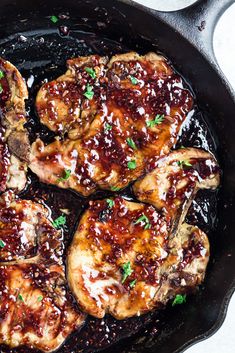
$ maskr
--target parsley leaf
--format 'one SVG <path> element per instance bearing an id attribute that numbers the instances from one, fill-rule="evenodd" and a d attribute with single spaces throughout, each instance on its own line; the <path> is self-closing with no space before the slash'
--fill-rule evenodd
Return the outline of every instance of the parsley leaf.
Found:
<path id="1" fill-rule="evenodd" d="M 119 191 L 121 188 L 120 187 L 112 186 L 111 189 L 113 191 Z"/>
<path id="2" fill-rule="evenodd" d="M 89 67 L 86 67 L 85 70 L 90 76 L 93 80 L 94 79 L 96 78 L 96 74 L 95 70 Z"/>
<path id="3" fill-rule="evenodd" d="M 19 300 L 23 302 L 24 302 L 23 296 L 20 294 L 19 293 L 18 298 Z"/>
<path id="4" fill-rule="evenodd" d="M 181 167 L 179 168 L 183 169 L 183 167 L 190 167 L 193 165 L 187 160 L 183 160 L 181 161 L 177 161 L 177 164 Z"/>
<path id="5" fill-rule="evenodd" d="M 1 79 L 4 77 L 4 73 L 1 69 L 0 71 L 0 79 Z"/>
<path id="6" fill-rule="evenodd" d="M 137 169 L 136 168 L 136 161 L 134 160 L 130 161 L 127 163 L 128 168 L 131 170 Z"/>
<path id="7" fill-rule="evenodd" d="M 57 179 L 58 184 L 60 182 L 66 181 L 71 175 L 71 170 L 67 169 L 69 170 L 64 170 L 64 175 L 61 177 Z"/>
<path id="8" fill-rule="evenodd" d="M 133 273 L 133 270 L 131 268 L 131 264 L 129 260 L 128 262 L 123 264 L 122 266 L 123 272 L 122 279 L 122 283 L 124 283 L 129 276 Z"/>
<path id="9" fill-rule="evenodd" d="M 0 85 L 0 95 L 3 91 L 3 88 L 1 84 Z"/>
<path id="10" fill-rule="evenodd" d="M 111 125 L 106 122 L 105 125 L 105 131 L 113 130 L 112 129 L 112 125 Z"/>
<path id="11" fill-rule="evenodd" d="M 6 244 L 5 243 L 4 241 L 0 239 L 0 248 L 4 248 Z"/>
<path id="12" fill-rule="evenodd" d="M 136 279 L 132 281 L 131 281 L 129 285 L 131 289 L 132 288 L 136 285 L 137 280 Z"/>
<path id="13" fill-rule="evenodd" d="M 50 20 L 52 21 L 50 22 L 57 23 L 59 19 L 58 18 L 57 16 L 53 15 L 54 16 L 51 16 Z"/>
<path id="14" fill-rule="evenodd" d="M 37 301 L 37 302 L 41 302 L 43 300 L 43 296 L 42 295 L 38 296 Z"/>
<path id="15" fill-rule="evenodd" d="M 145 225 L 144 229 L 147 230 L 147 229 L 151 229 L 151 225 L 149 220 L 147 216 L 143 214 L 142 216 L 137 219 L 138 220 L 133 223 L 136 224 L 143 222 Z"/>
<path id="16" fill-rule="evenodd" d="M 60 228 L 66 224 L 66 216 L 62 215 L 60 216 L 52 222 L 53 227 L 57 229 L 59 229 Z"/>
<path id="17" fill-rule="evenodd" d="M 151 128 L 162 123 L 164 119 L 164 115 L 157 114 L 155 118 L 152 120 L 147 121 L 146 123 L 147 127 L 150 127 Z"/>
<path id="18" fill-rule="evenodd" d="M 115 202 L 111 199 L 106 199 L 106 201 L 108 205 L 109 208 L 112 208 L 115 204 Z"/>
<path id="19" fill-rule="evenodd" d="M 87 84 L 86 88 L 86 92 L 84 94 L 85 97 L 90 100 L 93 99 L 94 95 L 93 87 L 91 85 Z"/>
<path id="20" fill-rule="evenodd" d="M 131 83 L 134 85 L 137 85 L 138 84 L 138 80 L 133 76 L 130 76 Z"/>
<path id="21" fill-rule="evenodd" d="M 128 145 L 133 149 L 136 150 L 137 148 L 135 143 L 132 138 L 127 138 L 126 140 Z"/>
<path id="22" fill-rule="evenodd" d="M 172 301 L 172 306 L 173 306 L 185 303 L 186 301 L 186 294 L 182 295 L 181 294 L 177 294 L 176 297 L 175 296 L 173 303 Z"/>

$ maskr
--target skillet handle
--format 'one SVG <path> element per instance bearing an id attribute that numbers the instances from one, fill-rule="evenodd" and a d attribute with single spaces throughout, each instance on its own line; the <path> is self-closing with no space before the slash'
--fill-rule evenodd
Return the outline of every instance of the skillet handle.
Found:
<path id="1" fill-rule="evenodd" d="M 197 2 L 193 5 L 189 7 L 179 11 L 169 12 L 161 12 L 153 10 L 155 15 L 173 27 L 179 32 L 190 42 L 203 54 L 204 54 L 211 63 L 218 67 L 217 62 L 214 55 L 213 46 L 213 36 L 215 27 L 220 17 L 229 6 L 235 3 L 235 0 L 202 0 Z"/>

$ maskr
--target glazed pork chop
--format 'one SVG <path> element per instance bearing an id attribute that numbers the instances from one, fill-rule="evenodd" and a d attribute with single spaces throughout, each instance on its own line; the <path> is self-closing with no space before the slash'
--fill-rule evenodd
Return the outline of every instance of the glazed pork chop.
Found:
<path id="1" fill-rule="evenodd" d="M 37 103 L 37 110 L 41 121 L 53 130 L 59 132 L 57 122 L 65 121 L 61 126 L 61 132 L 68 131 L 68 138 L 45 146 L 41 140 L 37 140 L 32 147 L 30 161 L 30 169 L 44 182 L 57 185 L 63 188 L 71 188 L 86 196 L 92 193 L 98 188 L 112 190 L 120 189 L 126 186 L 145 172 L 149 170 L 159 156 L 169 152 L 170 148 L 175 144 L 180 127 L 193 106 L 193 99 L 189 90 L 185 88 L 181 77 L 175 73 L 167 61 L 162 57 L 153 53 L 140 57 L 136 52 L 113 56 L 106 66 L 107 58 L 90 57 L 69 60 L 68 65 L 69 69 L 65 75 L 42 87 L 38 94 Z M 67 107 L 74 103 L 73 96 L 69 99 L 70 91 L 65 87 L 54 95 L 53 87 L 62 81 L 72 80 L 75 90 L 79 95 L 80 119 L 75 120 L 67 114 L 63 114 L 64 109 L 57 109 L 64 101 L 65 95 L 68 102 Z M 69 177 L 65 179 L 66 171 L 69 171 Z M 72 126 L 69 118 L 73 120 Z M 48 108 L 52 105 L 53 109 Z"/>
<path id="2" fill-rule="evenodd" d="M 179 227 L 176 237 L 170 239 L 170 223 L 152 206 L 128 201 L 122 198 L 112 199 L 113 207 L 109 200 L 97 201 L 92 201 L 89 208 L 82 217 L 68 254 L 68 281 L 71 289 L 81 308 L 91 315 L 100 318 L 109 313 L 118 319 L 123 319 L 148 312 L 156 307 L 160 307 L 177 294 L 183 293 L 201 283 L 204 277 L 209 255 L 209 243 L 206 235 L 196 227 L 184 225 Z"/>
<path id="3" fill-rule="evenodd" d="M 184 218 L 195 195 L 199 189 L 216 189 L 219 185 L 220 177 L 218 163 L 212 154 L 196 148 L 182 148 L 172 152 L 167 155 L 160 158 L 156 163 L 156 168 L 139 180 L 134 183 L 133 190 L 136 196 L 140 201 L 150 203 L 165 214 L 178 222 L 178 217 Z"/>
<path id="4" fill-rule="evenodd" d="M 26 120 L 25 101 L 28 97 L 28 93 L 26 85 L 19 71 L 12 64 L 5 60 L 0 58 L 0 191 L 4 191 L 7 189 L 13 189 L 17 192 L 22 190 L 25 186 L 26 182 L 27 163 L 29 159 L 30 144 L 29 143 L 27 130 L 24 127 Z"/>
<path id="5" fill-rule="evenodd" d="M 196 227 L 183 223 L 188 209 L 193 197 L 199 189 L 208 189 L 217 187 L 219 183 L 219 169 L 214 157 L 209 153 L 192 148 L 173 152 L 157 162 L 157 168 L 134 185 L 134 192 L 140 200 L 151 204 L 131 202 L 120 197 L 98 201 L 91 201 L 88 209 L 83 215 L 76 232 L 68 254 L 68 280 L 70 287 L 82 309 L 92 315 L 101 318 L 108 312 L 118 319 L 124 319 L 135 315 L 139 315 L 162 305 L 179 293 L 183 293 L 201 283 L 204 277 L 209 255 L 209 244 L 206 234 Z M 175 193 L 169 192 L 172 187 Z M 184 159 L 185 165 L 181 166 Z"/>
<path id="6" fill-rule="evenodd" d="M 1 196 L 0 201 L 1 208 L 0 215 L 0 270 L 1 274 L 0 287 L 0 343 L 15 347 L 26 345 L 47 352 L 55 351 L 74 329 L 79 327 L 84 322 L 84 315 L 75 309 L 67 295 L 65 275 L 65 271 L 62 261 L 62 233 L 54 228 L 50 220 L 48 212 L 45 207 L 30 200 L 22 200 L 15 197 L 13 193 L 9 191 Z"/>

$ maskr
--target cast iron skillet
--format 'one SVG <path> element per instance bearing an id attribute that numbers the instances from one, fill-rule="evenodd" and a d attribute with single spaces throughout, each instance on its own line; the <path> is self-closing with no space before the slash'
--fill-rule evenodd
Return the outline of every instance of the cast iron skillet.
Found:
<path id="1" fill-rule="evenodd" d="M 89 344 L 93 343 L 93 351 L 112 343 L 105 351 L 115 353 L 146 352 L 171 353 L 181 352 L 190 345 L 213 334 L 223 322 L 229 301 L 235 287 L 235 220 L 234 216 L 235 174 L 235 106 L 233 94 L 217 65 L 212 51 L 212 37 L 215 24 L 221 14 L 234 0 L 215 0 L 199 1 L 194 5 L 180 12 L 162 13 L 147 9 L 128 0 L 123 1 L 107 0 L 16 0 L 1 0 L 0 9 L 0 54 L 17 65 L 32 87 L 30 91 L 31 98 L 28 104 L 28 109 L 31 117 L 28 127 L 32 141 L 37 133 L 48 142 L 54 136 L 38 124 L 32 108 L 35 94 L 45 77 L 49 79 L 64 71 L 65 59 L 77 55 L 84 55 L 94 52 L 101 54 L 110 54 L 131 49 L 143 52 L 160 50 L 171 59 L 176 69 L 180 71 L 191 85 L 197 97 L 197 103 L 206 120 L 200 116 L 193 119 L 187 133 L 189 145 L 198 140 L 193 129 L 201 134 L 201 142 L 197 146 L 211 149 L 218 156 L 223 172 L 222 186 L 219 194 L 218 221 L 210 235 L 212 254 L 204 287 L 197 295 L 188 298 L 187 304 L 173 308 L 168 307 L 165 311 L 118 323 L 108 317 L 102 321 L 88 319 L 90 329 L 81 331 L 80 342 L 75 334 L 59 352 L 68 353 L 80 352 L 77 346 L 85 348 L 85 352 L 89 352 Z M 66 205 L 76 203 L 77 213 L 73 215 L 73 228 L 87 201 L 71 192 L 58 191 L 53 187 L 45 187 L 42 191 L 35 177 L 30 176 L 31 185 L 22 196 L 29 197 L 33 193 L 34 197 L 42 197 L 46 192 L 48 204 L 52 207 L 53 216 L 57 212 L 54 206 L 62 196 Z M 63 14 L 60 18 L 58 25 L 54 25 L 49 19 L 51 15 Z M 58 32 L 58 26 L 68 26 L 71 30 L 71 36 L 66 36 L 66 29 L 62 27 Z M 65 232 L 66 244 L 70 242 L 74 227 L 69 234 Z M 204 230 L 212 222 L 208 217 L 204 223 Z M 15 352 L 34 352 L 27 348 Z M 206 205 L 211 205 L 213 198 L 209 198 Z M 6 348 L 2 347 L 0 352 L 10 352 Z M 206 21 L 205 26 L 201 26 L 201 21 Z M 205 127 L 199 129 L 198 122 Z M 207 141 L 202 142 L 205 136 Z"/>

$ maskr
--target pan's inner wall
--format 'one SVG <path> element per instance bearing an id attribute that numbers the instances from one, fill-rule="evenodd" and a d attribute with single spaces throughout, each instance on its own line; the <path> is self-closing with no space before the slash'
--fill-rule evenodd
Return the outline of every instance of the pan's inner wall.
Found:
<path id="1" fill-rule="evenodd" d="M 150 50 L 161 51 L 171 58 L 178 69 L 191 81 L 199 103 L 199 108 L 196 107 L 194 117 L 189 117 L 182 131 L 178 145 L 201 147 L 217 154 L 217 140 L 210 126 L 218 130 L 219 121 L 224 124 L 222 109 L 211 109 L 212 92 L 205 87 L 215 83 L 216 78 L 200 64 L 200 54 L 189 50 L 186 42 L 173 40 L 173 32 L 166 32 L 166 26 L 149 16 L 121 4 L 115 7 L 116 2 L 110 1 L 108 8 L 104 1 L 66 1 L 64 7 L 57 7 L 58 1 L 45 2 L 41 1 L 18 1 L 19 6 L 10 1 L 3 1 L 0 13 L 0 54 L 19 68 L 27 82 L 30 94 L 28 105 L 29 122 L 27 126 L 32 140 L 39 136 L 47 142 L 51 141 L 55 135 L 40 125 L 34 111 L 35 96 L 43 81 L 55 78 L 65 70 L 65 60 L 71 57 L 95 53 L 109 56 L 113 54 L 133 50 L 143 53 Z M 190 222 L 198 224 L 206 232 L 211 230 L 212 258 L 205 284 L 205 289 L 189 299 L 184 307 L 169 308 L 159 313 L 155 313 L 119 322 L 108 316 L 103 320 L 88 319 L 85 326 L 80 333 L 75 333 L 59 351 L 70 353 L 81 351 L 90 352 L 115 344 L 106 350 L 111 353 L 154 351 L 169 353 L 194 336 L 194 331 L 198 335 L 209 329 L 219 314 L 219 308 L 211 303 L 221 300 L 224 293 L 222 288 L 215 293 L 216 281 L 221 280 L 216 277 L 215 265 L 222 253 L 227 251 L 218 244 L 222 236 L 215 230 L 216 216 L 216 195 L 212 193 L 201 193 L 196 200 L 189 216 Z M 71 212 L 68 224 L 69 231 L 65 231 L 65 248 L 69 244 L 80 215 L 86 207 L 88 201 L 75 193 L 40 184 L 35 176 L 30 175 L 30 185 L 21 197 L 41 199 L 52 209 L 52 216 L 56 218 L 62 208 L 69 208 Z M 59 17 L 58 23 L 54 24 L 50 21 L 51 14 Z M 93 198 L 102 198 L 108 194 L 99 191 Z M 131 189 L 126 189 L 123 194 L 132 198 Z M 25 352 L 25 347 L 11 352 Z M 7 348 L 1 347 L 2 353 L 9 352 Z M 204 75 L 205 81 L 197 82 Z M 223 98 L 229 102 L 229 98 L 221 96 Z M 70 30 L 68 35 L 65 26 Z M 220 222 L 220 228 L 225 224 Z M 229 144 L 229 140 L 222 142 Z M 27 353 L 31 352 L 27 347 Z"/>

